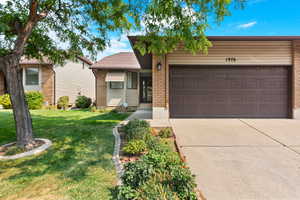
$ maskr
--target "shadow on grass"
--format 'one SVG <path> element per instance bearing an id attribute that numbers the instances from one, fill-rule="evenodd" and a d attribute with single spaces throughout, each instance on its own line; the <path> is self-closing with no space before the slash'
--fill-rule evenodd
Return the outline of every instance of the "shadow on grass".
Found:
<path id="1" fill-rule="evenodd" d="M 0 162 L 0 175 L 10 168 L 19 168 L 18 173 L 6 178 L 14 181 L 18 180 L 29 181 L 37 177 L 54 174 L 75 182 L 80 181 L 88 176 L 89 170 L 94 167 L 100 167 L 105 170 L 110 170 L 114 169 L 111 159 L 114 145 L 114 138 L 111 131 L 113 126 L 121 120 L 125 119 L 129 115 L 125 114 L 108 113 L 100 114 L 87 112 L 71 111 L 63 111 L 59 112 L 51 111 L 32 112 L 32 114 L 35 136 L 49 139 L 53 142 L 53 146 L 46 152 L 36 157 L 31 157 L 13 161 L 4 161 Z M 0 126 L 1 144 L 14 141 L 15 133 L 13 118 L 11 112 L 0 112 Z"/>

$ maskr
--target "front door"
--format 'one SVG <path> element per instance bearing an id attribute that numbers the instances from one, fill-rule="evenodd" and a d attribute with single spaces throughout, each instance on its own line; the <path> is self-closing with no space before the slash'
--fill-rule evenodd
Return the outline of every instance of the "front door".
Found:
<path id="1" fill-rule="evenodd" d="M 140 103 L 152 103 L 152 77 L 150 76 L 145 77 L 141 76 L 140 79 Z"/>

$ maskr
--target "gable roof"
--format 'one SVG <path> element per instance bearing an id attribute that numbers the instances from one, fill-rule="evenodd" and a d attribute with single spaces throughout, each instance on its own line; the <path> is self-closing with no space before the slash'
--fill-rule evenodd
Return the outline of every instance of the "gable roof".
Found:
<path id="1" fill-rule="evenodd" d="M 36 64 L 43 65 L 51 65 L 53 64 L 47 57 L 43 57 L 40 61 L 40 59 L 32 58 L 22 57 L 20 61 L 20 64 L 29 65 L 38 65 Z M 77 59 L 89 65 L 92 65 L 93 63 L 93 62 L 86 58 L 87 57 L 77 56 Z"/>
<path id="2" fill-rule="evenodd" d="M 139 63 L 138 62 L 134 53 L 132 52 L 122 52 L 109 56 L 105 57 L 92 65 L 91 68 L 94 69 L 139 69 L 141 68 Z"/>

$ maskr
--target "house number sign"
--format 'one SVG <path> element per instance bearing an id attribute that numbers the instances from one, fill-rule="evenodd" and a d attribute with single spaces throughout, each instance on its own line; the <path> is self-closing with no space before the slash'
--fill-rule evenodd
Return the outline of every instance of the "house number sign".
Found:
<path id="1" fill-rule="evenodd" d="M 226 57 L 225 60 L 226 63 L 235 63 L 237 60 L 237 58 L 235 57 Z"/>

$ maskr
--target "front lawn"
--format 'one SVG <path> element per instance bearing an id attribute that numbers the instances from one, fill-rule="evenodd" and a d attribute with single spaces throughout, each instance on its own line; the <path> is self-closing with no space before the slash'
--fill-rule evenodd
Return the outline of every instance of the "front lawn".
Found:
<path id="1" fill-rule="evenodd" d="M 112 134 L 112 128 L 115 124 L 129 116 L 126 114 L 106 113 L 100 114 L 87 111 L 56 111 L 40 110 L 38 111 L 32 111 L 32 116 L 35 136 L 49 139 L 53 142 L 53 146 L 47 151 L 36 157 L 30 157 L 13 161 L 0 161 L 0 200 L 77 200 L 103 200 L 115 198 L 113 190 L 116 183 L 116 176 L 115 169 L 112 162 L 112 156 L 114 144 L 114 137 Z M 13 117 L 11 111 L 0 111 L 0 145 L 10 142 L 15 141 L 15 131 Z"/>

